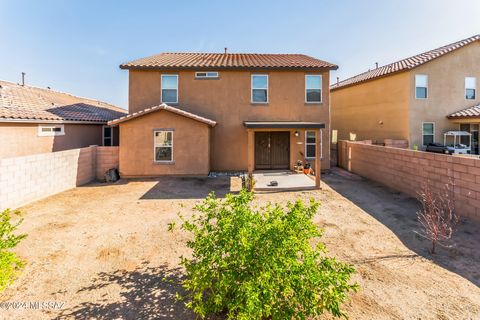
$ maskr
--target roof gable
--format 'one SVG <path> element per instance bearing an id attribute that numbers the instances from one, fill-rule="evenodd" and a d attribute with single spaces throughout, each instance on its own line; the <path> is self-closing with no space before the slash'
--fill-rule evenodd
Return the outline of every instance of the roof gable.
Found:
<path id="1" fill-rule="evenodd" d="M 216 125 L 216 121 L 206 118 L 202 117 L 198 115 L 170 106 L 166 104 L 162 103 L 161 105 L 150 107 L 137 112 L 132 113 L 114 120 L 108 122 L 108 125 L 117 125 L 120 123 L 128 121 L 160 110 L 164 110 L 186 117 L 191 119 L 197 121 L 204 123 L 212 127 Z"/>
<path id="2" fill-rule="evenodd" d="M 337 65 L 302 54 L 264 54 L 242 53 L 163 53 L 139 59 L 119 65 L 123 69 L 213 69 L 243 69 L 247 68 L 268 69 L 317 69 L 321 68 L 330 69 L 338 69 Z"/>
<path id="3" fill-rule="evenodd" d="M 480 34 L 463 40 L 450 44 L 401 60 L 360 74 L 331 85 L 330 89 L 334 90 L 357 84 L 392 74 L 413 69 L 428 62 L 475 42 L 480 40 Z"/>

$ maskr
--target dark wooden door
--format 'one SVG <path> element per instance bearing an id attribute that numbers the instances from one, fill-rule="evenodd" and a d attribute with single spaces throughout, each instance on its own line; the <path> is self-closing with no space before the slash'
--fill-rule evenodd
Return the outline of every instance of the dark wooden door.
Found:
<path id="1" fill-rule="evenodd" d="M 290 136 L 289 132 L 255 132 L 255 169 L 259 170 L 278 169 L 289 169 L 290 143 Z"/>

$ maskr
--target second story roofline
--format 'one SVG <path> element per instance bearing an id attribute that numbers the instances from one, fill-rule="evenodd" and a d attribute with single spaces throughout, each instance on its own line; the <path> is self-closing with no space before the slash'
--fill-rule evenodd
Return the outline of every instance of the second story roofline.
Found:
<path id="1" fill-rule="evenodd" d="M 119 65 L 121 69 L 136 70 L 238 70 L 302 70 L 306 71 L 313 70 L 317 71 L 322 69 L 327 70 L 335 70 L 339 67 L 331 63 L 302 54 L 266 54 L 244 53 L 161 53 L 161 54 L 139 59 Z"/>
<path id="2" fill-rule="evenodd" d="M 422 53 L 417 55 L 382 66 L 343 80 L 330 86 L 331 91 L 341 89 L 366 82 L 413 69 L 431 61 L 454 51 L 472 43 L 480 41 L 480 34 L 477 35 Z"/>

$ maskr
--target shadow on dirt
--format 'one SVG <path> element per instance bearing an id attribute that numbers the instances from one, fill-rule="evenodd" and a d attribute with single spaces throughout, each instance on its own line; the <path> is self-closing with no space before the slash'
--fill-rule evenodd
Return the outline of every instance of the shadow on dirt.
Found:
<path id="1" fill-rule="evenodd" d="M 150 267 L 145 265 L 133 271 L 120 270 L 110 273 L 99 273 L 90 286 L 82 288 L 78 292 L 91 292 L 93 296 L 98 296 L 99 290 L 112 285 L 121 285 L 121 302 L 109 302 L 107 298 L 98 300 L 94 302 L 86 302 L 63 311 L 56 319 L 168 319 L 196 319 L 195 315 L 185 307 L 184 303 L 176 299 L 177 291 L 180 295 L 184 292 L 180 284 L 182 275 L 179 269 L 170 269 L 166 266 Z"/>
<path id="2" fill-rule="evenodd" d="M 442 267 L 467 279 L 476 285 L 480 287 L 480 250 L 480 224 L 467 220 L 462 220 L 454 237 L 450 248 L 439 248 L 438 253 L 434 255 L 429 254 L 430 243 L 416 234 L 420 226 L 417 220 L 416 212 L 420 208 L 417 200 L 405 194 L 396 191 L 385 186 L 349 173 L 335 167 L 330 174 L 322 176 L 323 181 L 334 190 L 346 198 L 387 227 L 412 251 L 421 256 L 434 262 Z"/>

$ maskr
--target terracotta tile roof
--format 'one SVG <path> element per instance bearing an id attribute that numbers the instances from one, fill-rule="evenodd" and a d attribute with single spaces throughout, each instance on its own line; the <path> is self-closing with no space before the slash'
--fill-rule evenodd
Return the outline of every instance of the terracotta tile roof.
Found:
<path id="1" fill-rule="evenodd" d="M 302 54 L 255 54 L 233 53 L 162 53 L 160 54 L 136 60 L 119 65 L 123 69 L 201 69 L 240 69 L 244 68 L 283 69 L 316 69 L 320 68 L 331 69 L 337 69 L 339 66 Z"/>
<path id="2" fill-rule="evenodd" d="M 477 105 L 473 106 L 472 106 L 462 110 L 453 113 L 447 116 L 447 118 L 451 119 L 455 119 L 474 118 L 480 118 L 480 104 Z"/>
<path id="3" fill-rule="evenodd" d="M 352 85 L 375 79 L 380 77 L 399 72 L 410 70 L 428 62 L 467 45 L 480 40 L 480 34 L 463 40 L 437 48 L 393 63 L 365 72 L 337 83 L 331 85 L 330 89 L 333 90 Z"/>
<path id="4" fill-rule="evenodd" d="M 108 125 L 116 125 L 123 122 L 128 121 L 141 116 L 160 110 L 164 110 L 175 113 L 182 116 L 207 124 L 213 127 L 216 125 L 216 121 L 185 111 L 168 105 L 164 103 L 160 105 L 150 107 L 134 113 L 132 113 L 114 120 L 108 122 Z"/>
<path id="5" fill-rule="evenodd" d="M 0 122 L 5 120 L 28 121 L 43 121 L 47 120 L 56 121 L 93 122 L 105 123 L 110 120 L 114 119 L 126 114 L 126 110 L 117 107 L 103 102 L 75 96 L 65 93 L 52 90 L 29 86 L 22 86 L 18 84 L 0 80 Z"/>

